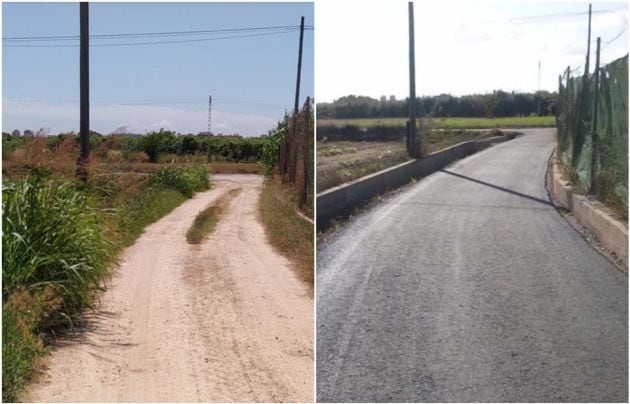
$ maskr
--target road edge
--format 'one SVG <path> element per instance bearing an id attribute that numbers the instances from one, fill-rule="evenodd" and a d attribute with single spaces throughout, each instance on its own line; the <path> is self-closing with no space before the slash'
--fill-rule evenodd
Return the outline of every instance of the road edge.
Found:
<path id="1" fill-rule="evenodd" d="M 413 181 L 427 176 L 456 161 L 485 149 L 495 144 L 513 139 L 521 133 L 510 132 L 503 135 L 486 139 L 466 141 L 431 154 L 425 157 L 405 162 L 362 177 L 348 183 L 331 188 L 316 195 L 317 210 L 316 219 L 316 232 L 324 232 L 340 221 L 349 217 L 358 209 L 369 203 L 374 198 L 406 185 Z"/>
<path id="2" fill-rule="evenodd" d="M 616 219 L 603 208 L 596 206 L 600 203 L 594 203 L 585 196 L 577 194 L 573 191 L 573 187 L 563 180 L 557 164 L 555 147 L 549 157 L 545 178 L 545 187 L 549 196 L 560 215 L 567 220 L 572 227 L 597 251 L 613 263 L 622 272 L 628 273 L 628 229 L 621 221 Z"/>

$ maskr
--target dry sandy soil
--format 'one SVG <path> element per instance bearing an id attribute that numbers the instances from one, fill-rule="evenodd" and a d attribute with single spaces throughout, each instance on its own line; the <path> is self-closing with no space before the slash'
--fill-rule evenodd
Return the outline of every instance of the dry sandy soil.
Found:
<path id="1" fill-rule="evenodd" d="M 406 161 L 407 157 L 404 142 L 348 141 L 317 142 L 317 193 L 327 189 L 397 164 Z"/>
<path id="2" fill-rule="evenodd" d="M 262 183 L 260 176 L 241 174 L 214 175 L 212 190 L 197 195 L 148 228 L 135 244 L 124 252 L 120 266 L 94 312 L 87 316 L 87 326 L 74 337 L 61 341 L 44 361 L 44 368 L 33 383 L 25 389 L 23 401 L 78 402 L 196 402 L 200 401 L 241 402 L 313 401 L 313 301 L 310 289 L 295 276 L 287 259 L 276 253 L 268 243 L 258 217 L 257 203 Z M 229 191 L 242 188 L 221 218 L 214 233 L 202 243 L 194 246 L 187 244 L 185 234 L 197 213 Z"/>

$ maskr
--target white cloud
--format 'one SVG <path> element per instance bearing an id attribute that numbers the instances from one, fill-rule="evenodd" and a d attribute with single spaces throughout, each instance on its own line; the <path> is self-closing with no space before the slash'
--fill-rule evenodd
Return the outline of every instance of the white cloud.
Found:
<path id="1" fill-rule="evenodd" d="M 541 61 L 541 89 L 557 90 L 559 76 L 569 64 L 574 67 L 584 63 L 587 32 L 587 19 L 580 16 L 568 18 L 551 18 L 540 20 L 523 17 L 588 11 L 587 3 L 567 3 L 559 12 L 557 3 L 513 2 L 516 7 L 507 7 L 504 2 L 460 1 L 415 1 L 416 91 L 417 95 L 448 93 L 456 95 L 488 92 L 496 89 L 524 91 L 535 91 L 538 86 L 538 61 Z M 376 97 L 393 94 L 400 99 L 408 95 L 408 21 L 406 1 L 346 3 L 321 0 L 316 7 L 316 20 L 319 28 L 316 39 L 316 94 L 318 101 L 330 101 L 348 94 L 366 95 Z M 626 23 L 628 12 L 623 10 L 613 13 L 593 15 L 593 41 L 599 35 L 604 43 L 618 34 Z M 622 56 L 628 51 L 628 31 L 602 52 L 601 61 L 605 63 Z M 619 4 L 594 3 L 593 9 L 619 9 Z"/>
<path id="2" fill-rule="evenodd" d="M 90 116 L 92 130 L 104 133 L 109 133 L 120 127 L 127 127 L 129 131 L 142 133 L 162 128 L 177 131 L 183 133 L 197 133 L 207 129 L 207 110 L 193 110 L 163 106 L 131 105 L 92 105 Z M 53 134 L 64 131 L 77 130 L 79 125 L 79 105 L 74 103 L 60 103 L 29 101 L 3 98 L 3 130 L 50 127 Z M 224 133 L 239 133 L 246 136 L 253 136 L 264 134 L 276 124 L 280 117 L 254 114 L 240 114 L 230 113 L 219 110 L 213 110 L 213 131 L 220 131 Z"/>

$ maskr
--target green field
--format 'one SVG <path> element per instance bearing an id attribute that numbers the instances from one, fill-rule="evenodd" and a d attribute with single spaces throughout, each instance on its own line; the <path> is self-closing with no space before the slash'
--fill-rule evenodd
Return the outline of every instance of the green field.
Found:
<path id="1" fill-rule="evenodd" d="M 555 127 L 555 116 L 527 116 L 525 117 L 478 118 L 466 118 L 462 117 L 444 118 L 430 118 L 430 127 L 433 129 L 474 129 L 497 128 L 549 127 Z M 317 119 L 317 126 L 338 126 L 353 125 L 361 127 L 370 127 L 379 125 L 388 126 L 405 126 L 408 118 L 359 118 L 357 119 Z"/>

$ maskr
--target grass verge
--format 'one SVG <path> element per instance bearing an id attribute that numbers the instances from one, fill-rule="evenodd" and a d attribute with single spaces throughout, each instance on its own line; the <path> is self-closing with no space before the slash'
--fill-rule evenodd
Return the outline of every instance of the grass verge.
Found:
<path id="1" fill-rule="evenodd" d="M 266 178 L 262 191 L 259 203 L 259 207 L 263 223 L 270 241 L 276 248 L 293 262 L 297 275 L 312 288 L 314 284 L 314 252 L 313 225 L 297 215 L 298 204 L 293 194 L 288 190 L 282 187 L 278 181 Z"/>
<path id="2" fill-rule="evenodd" d="M 225 195 L 220 198 L 213 204 L 207 207 L 196 216 L 193 223 L 187 232 L 186 237 L 189 244 L 200 244 L 203 239 L 214 230 L 223 212 L 229 204 L 230 200 L 234 198 L 240 191 L 240 189 L 234 189 L 236 190 L 231 190 Z"/>

